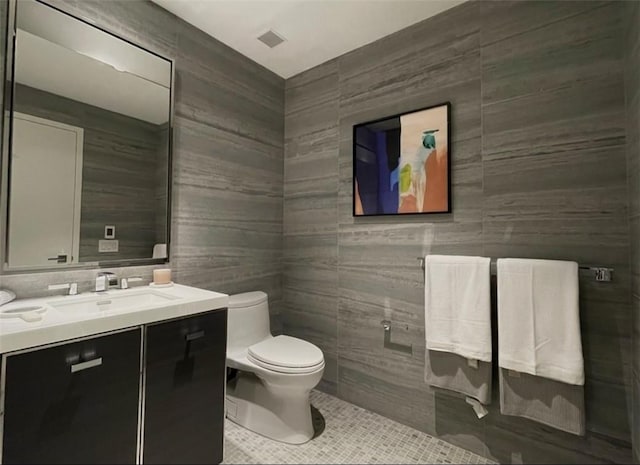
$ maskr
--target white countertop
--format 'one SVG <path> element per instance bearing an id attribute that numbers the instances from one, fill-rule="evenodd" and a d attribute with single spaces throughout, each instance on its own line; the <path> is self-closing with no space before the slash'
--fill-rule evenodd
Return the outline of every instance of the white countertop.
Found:
<path id="1" fill-rule="evenodd" d="M 29 348 L 98 334 L 154 322 L 192 315 L 203 312 L 228 307 L 228 295 L 186 286 L 175 284 L 170 287 L 160 287 L 140 286 L 124 290 L 116 289 L 98 293 L 86 293 L 73 296 L 55 296 L 32 299 L 19 299 L 0 307 L 1 311 L 30 306 L 44 306 L 40 321 L 27 322 L 18 317 L 10 318 L 0 318 L 0 354 Z M 66 312 L 57 308 L 60 304 L 81 303 L 98 295 L 101 300 L 134 295 L 150 291 L 167 296 L 170 300 L 117 310 L 105 310 L 89 312 Z"/>

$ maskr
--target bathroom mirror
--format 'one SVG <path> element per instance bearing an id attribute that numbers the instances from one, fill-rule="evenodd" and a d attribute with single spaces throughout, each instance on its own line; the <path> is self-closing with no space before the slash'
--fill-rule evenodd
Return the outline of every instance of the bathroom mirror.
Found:
<path id="1" fill-rule="evenodd" d="M 55 269 L 66 267 L 164 262 L 168 258 L 173 62 L 37 0 L 14 1 L 9 16 L 16 39 L 7 46 L 7 86 L 10 96 L 5 103 L 3 150 L 3 252 L 4 271 Z"/>

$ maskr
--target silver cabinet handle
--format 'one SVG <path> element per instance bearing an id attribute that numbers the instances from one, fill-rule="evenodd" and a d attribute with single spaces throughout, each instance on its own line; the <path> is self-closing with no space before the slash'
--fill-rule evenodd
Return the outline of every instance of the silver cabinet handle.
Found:
<path id="1" fill-rule="evenodd" d="M 190 333 L 185 336 L 185 340 L 187 341 L 190 341 L 202 338 L 205 334 L 205 331 L 203 330 L 195 332 L 191 333 Z"/>
<path id="2" fill-rule="evenodd" d="M 102 365 L 102 358 L 100 357 L 95 359 L 75 364 L 71 365 L 71 373 L 79 372 L 80 371 L 98 366 Z"/>

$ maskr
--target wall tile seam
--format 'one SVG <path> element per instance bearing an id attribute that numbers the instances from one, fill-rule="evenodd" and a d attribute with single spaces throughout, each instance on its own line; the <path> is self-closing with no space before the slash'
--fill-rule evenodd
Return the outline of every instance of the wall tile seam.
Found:
<path id="1" fill-rule="evenodd" d="M 278 145 L 264 139 L 256 137 L 251 137 L 249 133 L 244 133 L 238 130 L 234 130 L 224 126 L 210 122 L 208 122 L 196 117 L 180 111 L 174 111 L 174 124 L 176 119 L 185 119 L 201 125 L 207 126 L 211 128 L 237 136 L 242 139 L 250 140 L 269 147 L 274 150 L 283 149 L 283 146 Z M 175 131 L 175 123 L 174 125 L 174 133 Z"/>
<path id="2" fill-rule="evenodd" d="M 610 1 L 603 4 L 597 4 L 597 2 L 593 2 L 594 5 L 580 12 L 566 15 L 551 21 L 548 21 L 538 26 L 522 31 L 492 41 L 484 42 L 481 37 L 481 47 L 492 46 L 500 42 L 507 41 L 521 35 L 534 32 L 549 26 L 569 20 L 585 14 L 591 14 L 593 10 L 605 8 L 616 2 L 616 0 Z M 475 0 L 479 2 L 484 0 Z"/>

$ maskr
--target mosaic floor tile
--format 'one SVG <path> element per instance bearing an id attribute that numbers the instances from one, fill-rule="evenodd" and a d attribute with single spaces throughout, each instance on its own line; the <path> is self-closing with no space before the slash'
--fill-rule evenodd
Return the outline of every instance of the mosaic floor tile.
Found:
<path id="1" fill-rule="evenodd" d="M 439 464 L 443 463 L 464 464 L 488 464 L 492 462 L 480 456 L 419 431 L 319 391 L 313 391 L 311 395 L 312 405 L 321 412 L 325 422 L 325 429 L 319 436 L 305 444 L 295 446 L 273 441 L 243 428 L 227 420 L 225 436 L 225 464 Z"/>

